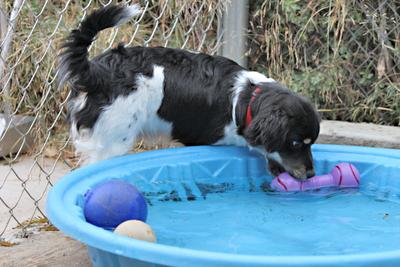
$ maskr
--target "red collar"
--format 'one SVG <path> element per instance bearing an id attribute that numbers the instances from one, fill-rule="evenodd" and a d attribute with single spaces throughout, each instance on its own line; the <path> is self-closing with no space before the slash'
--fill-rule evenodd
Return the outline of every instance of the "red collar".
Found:
<path id="1" fill-rule="evenodd" d="M 259 87 L 255 87 L 257 88 L 252 92 L 252 95 L 248 105 L 247 108 L 246 116 L 245 127 L 247 127 L 251 124 L 252 118 L 251 109 L 251 105 L 255 99 L 255 97 L 262 91 Z"/>

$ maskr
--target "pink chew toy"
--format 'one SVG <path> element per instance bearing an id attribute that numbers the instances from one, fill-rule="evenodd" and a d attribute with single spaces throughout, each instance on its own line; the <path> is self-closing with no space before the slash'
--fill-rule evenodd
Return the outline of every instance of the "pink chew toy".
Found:
<path id="1" fill-rule="evenodd" d="M 294 178 L 287 173 L 283 173 L 279 175 L 272 180 L 271 185 L 272 189 L 279 191 L 293 192 L 296 191 L 304 191 L 317 189 L 325 187 L 337 187 L 341 188 L 358 187 L 360 182 L 360 176 L 358 171 L 355 166 L 349 163 L 339 163 L 330 173 L 325 175 L 315 176 L 304 181 L 300 181 Z"/>

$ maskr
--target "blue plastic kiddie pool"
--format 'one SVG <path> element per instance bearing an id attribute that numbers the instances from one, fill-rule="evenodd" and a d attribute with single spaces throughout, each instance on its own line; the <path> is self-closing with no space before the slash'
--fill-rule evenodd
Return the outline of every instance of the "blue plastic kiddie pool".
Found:
<path id="1" fill-rule="evenodd" d="M 297 193 L 281 193 L 271 192 L 268 185 L 272 178 L 267 175 L 264 159 L 245 148 L 231 147 L 188 147 L 147 152 L 115 158 L 76 170 L 67 175 L 52 188 L 47 201 L 47 214 L 51 222 L 64 233 L 86 244 L 94 266 L 336 266 L 400 266 L 400 150 L 330 145 L 313 145 L 316 174 L 326 173 L 339 162 L 349 162 L 357 167 L 361 175 L 361 188 L 341 190 L 330 189 Z M 157 235 L 158 243 L 149 243 L 117 235 L 108 230 L 89 224 L 83 216 L 84 193 L 100 183 L 115 178 L 133 183 L 143 193 L 148 203 L 148 223 Z"/>

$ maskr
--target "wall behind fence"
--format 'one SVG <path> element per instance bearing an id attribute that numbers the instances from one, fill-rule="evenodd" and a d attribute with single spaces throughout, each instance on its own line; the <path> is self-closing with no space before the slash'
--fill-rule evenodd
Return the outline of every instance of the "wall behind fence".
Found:
<path id="1" fill-rule="evenodd" d="M 128 1 L 111 1 L 31 0 L 1 1 L 1 17 L 7 24 L 1 23 L 1 44 L 2 55 L 0 61 L 4 69 L 0 78 L 0 101 L 2 109 L 0 113 L 0 177 L 0 238 L 17 225 L 21 225 L 23 221 L 45 216 L 44 205 L 47 192 L 52 185 L 59 177 L 75 166 L 76 160 L 68 139 L 68 128 L 66 124 L 65 102 L 69 90 L 57 90 L 57 56 L 60 52 L 60 44 L 70 30 L 78 25 L 81 19 L 95 8 L 117 2 L 131 3 Z M 165 46 L 181 48 L 215 54 L 219 47 L 221 35 L 217 34 L 218 21 L 225 4 L 224 0 L 189 1 L 181 0 L 170 0 L 152 1 L 140 1 L 144 13 L 135 20 L 117 29 L 106 30 L 100 34 L 90 50 L 92 56 L 118 44 L 121 40 L 128 45 Z"/>

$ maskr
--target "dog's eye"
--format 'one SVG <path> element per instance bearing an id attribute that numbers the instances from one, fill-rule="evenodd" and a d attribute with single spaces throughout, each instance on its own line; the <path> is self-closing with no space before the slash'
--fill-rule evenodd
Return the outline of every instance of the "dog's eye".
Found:
<path id="1" fill-rule="evenodd" d="M 293 141 L 292 142 L 292 147 L 295 149 L 299 149 L 303 146 L 303 142 L 295 140 Z"/>

